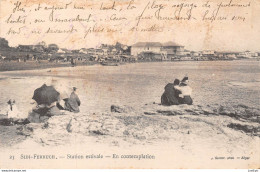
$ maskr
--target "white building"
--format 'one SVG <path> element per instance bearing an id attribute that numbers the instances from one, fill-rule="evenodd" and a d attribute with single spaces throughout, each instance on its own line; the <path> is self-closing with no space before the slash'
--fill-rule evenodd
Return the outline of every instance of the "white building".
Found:
<path id="1" fill-rule="evenodd" d="M 158 42 L 139 42 L 137 43 L 133 45 L 132 44 L 131 51 L 131 55 L 136 56 L 141 53 L 143 52 L 160 53 L 161 51 L 162 44 Z"/>
<path id="2" fill-rule="evenodd" d="M 207 56 L 214 56 L 215 55 L 215 51 L 213 50 L 203 50 L 202 53 L 202 55 Z"/>
<path id="3" fill-rule="evenodd" d="M 259 56 L 258 55 L 258 53 L 247 51 L 243 52 L 242 52 L 238 54 L 238 57 L 251 58 Z"/>
<path id="4" fill-rule="evenodd" d="M 171 56 L 177 55 L 181 55 L 184 49 L 184 46 L 179 45 L 173 42 L 168 42 L 161 44 L 163 43 L 157 42 L 139 42 L 133 45 L 132 44 L 131 51 L 131 55 L 136 56 L 141 53 L 151 53 L 159 55 L 162 55 L 162 58 L 168 58 Z"/>

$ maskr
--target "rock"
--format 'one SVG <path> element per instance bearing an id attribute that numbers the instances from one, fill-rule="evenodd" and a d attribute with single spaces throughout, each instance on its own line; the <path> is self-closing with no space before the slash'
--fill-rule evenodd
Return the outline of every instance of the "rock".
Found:
<path id="1" fill-rule="evenodd" d="M 88 133 L 89 131 L 90 134 L 99 135 L 105 135 L 108 133 L 106 131 L 101 128 L 102 124 L 94 123 L 92 123 L 89 127 Z"/>
<path id="2" fill-rule="evenodd" d="M 142 107 L 134 107 L 111 105 L 111 113 L 91 113 L 89 114 L 80 112 L 76 114 L 68 112 L 66 115 L 60 116 L 54 116 L 44 119 L 36 114 L 31 115 L 31 121 L 35 121 L 40 123 L 31 123 L 17 129 L 17 134 L 31 137 L 34 141 L 44 145 L 62 145 L 72 143 L 75 135 L 80 138 L 97 136 L 102 139 L 104 135 L 108 138 L 120 138 L 135 142 L 136 141 L 144 142 L 156 139 L 169 139 L 170 137 L 178 132 L 190 135 L 196 134 L 196 132 L 192 130 L 192 127 L 198 123 L 212 126 L 217 125 L 227 126 L 236 130 L 240 130 L 248 134 L 259 135 L 259 127 L 255 124 L 251 126 L 250 120 L 255 121 L 260 120 L 258 109 L 240 105 L 230 107 L 217 105 L 206 106 L 198 105 L 161 106 L 157 104 L 150 103 Z M 214 122 L 212 123 L 203 120 L 205 118 L 214 120 L 216 118 L 209 116 L 200 117 L 203 115 L 225 115 L 233 118 L 224 117 L 226 118 L 225 124 Z M 231 124 L 227 124 L 235 121 L 234 119 L 239 119 L 240 124 L 233 123 Z M 187 116 L 189 115 L 200 115 L 196 116 Z M 178 117 L 170 117 L 178 115 Z M 186 119 L 190 117 L 190 121 Z M 241 122 L 242 118 L 245 122 Z M 216 120 L 223 121 L 218 119 Z"/>
<path id="3" fill-rule="evenodd" d="M 27 118 L 29 122 L 34 123 L 43 123 L 47 121 L 48 121 L 49 117 L 47 116 L 41 116 L 40 114 L 33 112 L 29 113 L 29 114 L 28 118 Z"/>
<path id="4" fill-rule="evenodd" d="M 71 126 L 73 126 L 71 124 L 72 120 L 73 119 L 71 119 L 68 124 L 66 128 L 66 129 L 68 132 L 72 132 Z"/>
<path id="5" fill-rule="evenodd" d="M 223 115 L 229 116 L 232 117 L 236 117 L 236 113 L 233 107 L 229 107 L 220 105 L 217 111 L 218 114 Z"/>
<path id="6" fill-rule="evenodd" d="M 226 126 L 228 127 L 236 130 L 240 130 L 246 133 L 248 133 L 258 136 L 260 136 L 260 128 L 259 126 L 255 126 L 244 124 L 244 125 L 237 123 L 231 123 Z"/>
<path id="7" fill-rule="evenodd" d="M 0 125 L 6 126 L 10 126 L 14 125 L 13 120 L 14 119 L 8 118 L 1 118 L 0 121 Z"/>
<path id="8" fill-rule="evenodd" d="M 10 118 L 1 118 L 0 121 L 0 125 L 7 126 L 20 125 L 24 125 L 30 123 L 28 119 L 24 119 Z"/>
<path id="9" fill-rule="evenodd" d="M 20 126 L 16 128 L 17 132 L 15 132 L 19 135 L 30 136 L 32 136 L 34 131 L 39 128 L 40 128 L 41 125 L 40 124 L 36 124 L 28 123 L 30 124 Z"/>
<path id="10" fill-rule="evenodd" d="M 92 133 L 96 135 L 107 135 L 100 130 L 93 130 L 89 132 Z"/>
<path id="11" fill-rule="evenodd" d="M 123 133 L 124 135 L 129 136 L 129 131 L 125 130 Z"/>
<path id="12" fill-rule="evenodd" d="M 111 112 L 122 113 L 128 113 L 133 111 L 133 108 L 131 107 L 125 106 L 121 106 L 111 105 Z"/>
<path id="13" fill-rule="evenodd" d="M 152 112 L 144 112 L 145 115 L 156 115 L 158 113 Z"/>
<path id="14" fill-rule="evenodd" d="M 42 128 L 43 129 L 47 129 L 49 127 L 49 123 L 47 122 L 45 122 Z"/>
<path id="15" fill-rule="evenodd" d="M 217 114 L 229 116 L 231 117 L 239 120 L 248 121 L 260 123 L 259 116 L 260 118 L 260 110 L 256 108 L 252 107 L 249 107 L 245 105 L 243 105 L 239 104 L 241 105 L 229 106 L 224 106 L 220 105 L 218 109 L 216 110 Z"/>
<path id="16" fill-rule="evenodd" d="M 171 116 L 182 115 L 185 114 L 181 111 L 175 110 L 177 111 L 169 110 L 157 110 L 156 112 L 161 114 L 164 115 Z"/>
<path id="17" fill-rule="evenodd" d="M 149 104 L 148 106 L 144 106 L 143 109 L 143 113 L 147 115 L 164 115 L 168 116 L 185 115 L 216 115 L 216 112 L 215 112 L 213 107 L 209 106 L 193 105 L 181 105 L 163 106 L 159 106 L 156 104 Z"/>
<path id="18" fill-rule="evenodd" d="M 33 128 L 26 126 L 21 126 L 17 128 L 17 134 L 19 135 L 30 136 L 33 132 Z"/>
<path id="19" fill-rule="evenodd" d="M 202 114 L 207 115 L 216 115 L 215 111 L 214 110 L 214 109 L 208 107 L 206 108 L 205 108 L 201 110 L 202 112 Z"/>

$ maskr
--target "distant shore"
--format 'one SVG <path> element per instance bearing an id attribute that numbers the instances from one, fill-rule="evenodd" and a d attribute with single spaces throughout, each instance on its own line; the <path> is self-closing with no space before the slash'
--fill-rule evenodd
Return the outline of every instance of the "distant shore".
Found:
<path id="1" fill-rule="evenodd" d="M 40 63 L 35 61 L 19 62 L 12 61 L 10 62 L 0 62 L 0 72 L 7 71 L 25 70 L 45 69 L 51 68 L 64 67 L 72 67 L 71 63 L 67 63 L 63 62 L 58 63 L 52 62 L 52 63 L 45 60 L 41 61 L 40 62 Z M 75 66 L 88 66 L 96 64 L 98 64 L 97 62 L 89 61 L 87 62 L 81 62 L 76 64 Z"/>
<path id="2" fill-rule="evenodd" d="M 79 62 L 75 65 L 73 66 L 71 63 L 67 62 L 60 62 L 56 63 L 54 62 L 50 62 L 46 60 L 43 60 L 39 62 L 33 61 L 21 62 L 13 61 L 7 62 L 9 61 L 0 61 L 0 72 L 9 71 L 31 70 L 44 69 L 54 68 L 63 67 L 85 66 L 89 66 L 97 64 L 101 64 L 99 62 L 95 61 L 91 61 Z M 122 62 L 124 63 L 122 64 L 132 63 L 142 63 L 161 62 L 183 62 L 187 61 L 191 62 L 210 61 L 221 61 L 219 60 L 198 60 L 200 61 L 194 60 L 176 60 L 172 61 L 145 61 L 127 62 Z M 258 60 L 256 59 L 236 59 L 235 61 L 239 60 L 256 61 Z M 121 64 L 123 63 L 117 62 L 119 63 L 117 64 Z M 222 61 L 226 61 L 228 60 L 224 60 Z"/>

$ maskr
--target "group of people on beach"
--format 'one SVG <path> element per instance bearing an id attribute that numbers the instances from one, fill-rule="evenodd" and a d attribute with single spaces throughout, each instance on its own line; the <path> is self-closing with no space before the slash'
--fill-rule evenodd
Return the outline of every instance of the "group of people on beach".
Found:
<path id="1" fill-rule="evenodd" d="M 177 105 L 183 104 L 192 105 L 193 101 L 191 97 L 192 89 L 188 84 L 189 80 L 188 81 L 188 76 L 186 76 L 180 81 L 179 79 L 175 79 L 173 83 L 169 83 L 165 86 L 165 90 L 161 97 L 161 104 L 166 106 Z"/>
<path id="2" fill-rule="evenodd" d="M 33 104 L 32 110 L 29 113 L 27 118 L 25 119 L 29 122 L 34 122 L 39 123 L 37 122 L 42 122 L 52 116 L 56 116 L 65 114 L 61 111 L 68 111 L 76 113 L 80 112 L 79 107 L 81 104 L 81 102 L 76 92 L 77 88 L 73 86 L 73 90 L 70 95 L 71 96 L 61 96 L 60 97 L 61 93 L 57 99 L 57 101 L 55 101 L 49 104 L 45 103 L 41 103 L 41 104 L 34 100 L 34 101 L 30 103 Z M 16 105 L 16 103 L 14 99 L 10 99 L 7 103 L 7 107 L 6 108 L 1 110 L 2 111 L 1 113 L 12 119 L 21 119 L 21 115 Z M 46 84 L 42 85 L 45 86 L 45 85 Z"/>
<path id="3" fill-rule="evenodd" d="M 79 110 L 79 106 L 81 105 L 81 102 L 76 92 L 78 88 L 74 87 L 73 86 L 73 90 L 70 96 L 61 96 L 61 93 L 58 98 L 58 99 L 50 104 L 41 104 L 39 105 L 36 101 L 36 107 L 29 113 L 28 120 L 31 122 L 40 122 L 44 120 L 44 118 L 48 118 L 52 116 L 57 116 L 65 114 L 60 110 L 70 111 L 71 112 L 77 113 L 81 110 Z"/>
<path id="4" fill-rule="evenodd" d="M 36 105 L 32 109 L 27 118 L 28 122 L 41 122 L 48 118 L 52 116 L 56 116 L 64 114 L 64 111 L 68 111 L 76 113 L 80 112 L 79 107 L 81 102 L 76 92 L 77 88 L 73 86 L 73 90 L 70 95 L 65 96 L 59 93 L 64 91 L 58 89 L 57 90 L 53 87 L 58 95 L 58 98 L 50 103 L 41 103 L 37 102 L 33 96 L 34 102 L 30 104 Z M 187 75 L 180 81 L 179 79 L 175 79 L 173 83 L 169 83 L 165 86 L 165 90 L 161 97 L 161 104 L 165 106 L 178 105 L 183 104 L 192 105 L 193 101 L 191 97 L 192 89 L 188 84 L 189 80 Z M 20 111 L 16 108 L 15 100 L 11 99 L 7 102 L 7 106 L 8 105 L 4 114 L 8 116 L 8 118 L 19 118 Z M 41 87 L 47 87 L 45 84 Z"/>

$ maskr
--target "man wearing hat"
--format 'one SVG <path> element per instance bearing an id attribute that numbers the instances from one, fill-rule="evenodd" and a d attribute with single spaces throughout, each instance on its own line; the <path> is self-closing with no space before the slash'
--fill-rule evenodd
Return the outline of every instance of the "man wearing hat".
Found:
<path id="1" fill-rule="evenodd" d="M 68 99 L 65 103 L 65 110 L 66 110 L 77 113 L 80 111 L 79 108 L 79 107 L 81 103 L 81 102 L 77 94 L 76 93 L 77 88 L 75 87 L 73 87 L 73 91 Z"/>

